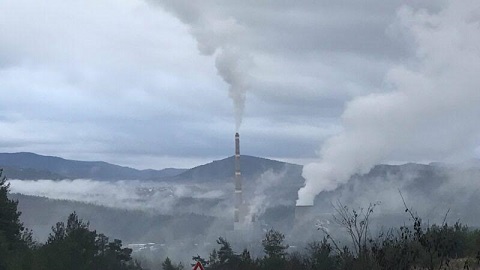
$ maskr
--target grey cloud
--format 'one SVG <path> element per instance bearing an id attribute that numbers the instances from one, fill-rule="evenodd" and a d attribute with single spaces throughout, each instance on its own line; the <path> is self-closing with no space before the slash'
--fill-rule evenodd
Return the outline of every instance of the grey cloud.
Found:
<path id="1" fill-rule="evenodd" d="M 311 157 L 315 147 L 333 133 L 347 101 L 366 93 L 381 92 L 386 71 L 411 53 L 412 40 L 399 29 L 390 26 L 394 21 L 396 10 L 403 5 L 404 1 L 368 1 L 360 3 L 353 1 L 310 1 L 299 3 L 284 1 L 156 1 L 121 2 L 109 0 L 71 3 L 56 0 L 41 4 L 30 0 L 12 1 L 1 2 L 0 9 L 9 11 L 0 18 L 0 98 L 1 126 L 8 135 L 0 138 L 1 151 L 30 151 L 65 156 L 70 158 L 99 157 L 125 165 L 139 166 L 169 157 L 177 163 L 182 158 L 199 160 L 231 154 L 231 136 L 235 128 L 234 118 L 245 108 L 243 138 L 251 138 L 245 146 L 251 153 L 273 157 Z M 443 2 L 409 1 L 414 7 L 436 10 Z M 234 111 L 227 91 L 230 85 L 238 102 Z M 275 147 L 286 144 L 293 145 L 288 148 Z M 226 57 L 232 52 L 239 52 L 233 57 Z M 152 164 L 158 168 L 169 164 Z"/>

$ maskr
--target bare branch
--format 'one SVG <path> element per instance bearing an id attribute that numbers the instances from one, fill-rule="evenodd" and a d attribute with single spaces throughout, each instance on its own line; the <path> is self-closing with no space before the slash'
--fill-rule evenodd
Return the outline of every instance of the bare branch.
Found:
<path id="1" fill-rule="evenodd" d="M 450 208 L 449 208 L 446 213 L 443 220 L 442 225 L 443 227 L 446 223 L 446 220 L 448 215 L 450 211 Z"/>
<path id="2" fill-rule="evenodd" d="M 411 210 L 407 205 L 403 196 L 400 189 L 398 189 L 400 195 L 402 199 L 403 203 L 405 207 L 405 212 L 408 212 L 414 221 L 416 218 L 416 217 Z"/>
<path id="3" fill-rule="evenodd" d="M 337 201 L 336 205 L 332 204 L 332 206 L 335 212 L 332 216 L 334 222 L 345 229 L 350 237 L 351 238 L 355 254 L 360 255 L 363 249 L 367 244 L 369 221 L 371 215 L 374 209 L 379 203 L 370 203 L 367 209 L 361 208 L 358 210 L 353 209 L 351 210 L 346 206 L 339 201 Z"/>

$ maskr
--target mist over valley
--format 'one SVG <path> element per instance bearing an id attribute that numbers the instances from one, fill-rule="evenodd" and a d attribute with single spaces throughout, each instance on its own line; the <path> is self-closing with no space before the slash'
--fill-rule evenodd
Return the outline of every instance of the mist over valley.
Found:
<path id="1" fill-rule="evenodd" d="M 36 180 L 18 179 L 9 179 L 11 198 L 18 200 L 24 226 L 33 230 L 35 238 L 41 242 L 46 240 L 52 225 L 74 211 L 82 218 L 89 221 L 92 228 L 124 241 L 128 245 L 135 247 L 135 254 L 158 254 L 163 258 L 167 256 L 185 262 L 184 253 L 209 255 L 205 252 L 214 247 L 216 239 L 220 236 L 235 239 L 232 219 L 234 207 L 232 199 L 234 187 L 233 181 L 234 157 L 229 157 L 189 169 L 175 170 L 177 174 L 147 180 L 128 179 L 129 174 L 117 174 L 121 180 L 103 179 L 41 179 L 46 175 L 62 172 L 77 171 L 76 163 L 86 172 L 95 169 L 95 162 L 88 171 L 81 161 L 62 160 L 64 167 L 54 166 L 55 172 L 47 161 L 53 158 L 35 155 L 36 159 L 29 163 L 16 164 L 7 158 L 2 160 L 14 172 L 31 171 L 33 166 L 38 174 L 30 176 Z M 289 241 L 300 247 L 313 239 L 321 240 L 324 236 L 317 228 L 319 223 L 325 224 L 342 239 L 342 229 L 331 222 L 336 201 L 354 207 L 366 207 L 370 203 L 379 203 L 371 219 L 372 235 L 386 227 L 408 222 L 409 218 L 404 212 L 404 207 L 399 191 L 419 215 L 433 223 L 441 222 L 446 211 L 451 211 L 447 220 L 453 222 L 459 220 L 471 226 L 480 226 L 480 210 L 468 206 L 480 203 L 479 191 L 480 165 L 478 161 L 462 164 L 451 165 L 438 163 L 425 164 L 377 165 L 369 173 L 353 175 L 349 181 L 333 191 L 319 193 L 311 214 L 302 218 L 296 217 L 295 208 L 299 189 L 304 186 L 302 166 L 250 156 L 242 156 L 245 201 L 249 203 L 249 217 L 254 216 L 257 237 L 269 229 L 274 228 L 284 233 Z M 248 245 L 258 256 L 262 253 L 255 241 L 243 239 L 232 244 L 239 249 Z M 142 244 L 140 249 L 134 244 Z M 463 199 L 457 198 L 460 192 Z M 10 155 L 16 159 L 18 155 Z M 142 246 L 151 243 L 148 247 Z"/>

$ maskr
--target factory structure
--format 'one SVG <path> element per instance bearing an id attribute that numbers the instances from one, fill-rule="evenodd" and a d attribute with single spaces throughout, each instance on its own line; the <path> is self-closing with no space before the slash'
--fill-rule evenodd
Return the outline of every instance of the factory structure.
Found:
<path id="1" fill-rule="evenodd" d="M 254 219 L 252 218 L 248 221 L 249 208 L 245 201 L 243 196 L 242 177 L 240 163 L 240 139 L 238 131 L 235 135 L 235 155 L 234 160 L 235 166 L 234 164 L 235 169 L 234 178 L 235 185 L 234 196 L 234 230 L 239 230 L 243 229 L 251 223 Z"/>
<path id="2" fill-rule="evenodd" d="M 256 233 L 261 225 L 256 222 L 256 216 L 250 212 L 250 206 L 246 200 L 248 194 L 244 194 L 244 186 L 241 169 L 240 140 L 240 136 L 238 132 L 235 135 L 235 145 L 234 168 L 234 208 L 233 219 L 234 223 L 233 230 L 237 232 L 236 236 L 247 237 L 252 237 L 252 235 Z M 292 229 L 299 231 L 303 231 L 308 228 L 312 228 L 315 220 L 320 217 L 314 209 L 313 205 L 298 205 L 295 207 L 294 220 L 294 226 Z M 326 214 L 321 214 L 322 218 L 325 218 Z"/>

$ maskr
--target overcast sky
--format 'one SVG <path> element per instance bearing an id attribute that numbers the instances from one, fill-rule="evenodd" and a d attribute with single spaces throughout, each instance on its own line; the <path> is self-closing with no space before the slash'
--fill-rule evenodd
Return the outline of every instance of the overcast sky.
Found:
<path id="1" fill-rule="evenodd" d="M 392 91 L 387 75 L 396 66 L 409 64 L 417 55 L 417 41 L 405 27 L 400 15 L 407 10 L 415 13 L 436 14 L 444 8 L 446 1 L 403 0 L 375 1 L 293 1 L 87 0 L 81 1 L 59 0 L 40 1 L 28 0 L 1 0 L 0 8 L 0 152 L 25 151 L 83 160 L 99 160 L 140 168 L 189 167 L 232 155 L 236 121 L 239 126 L 243 154 L 286 160 L 302 164 L 315 159 L 324 141 L 343 130 L 341 117 L 348 103 L 359 97 Z"/>

